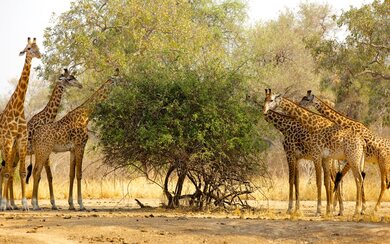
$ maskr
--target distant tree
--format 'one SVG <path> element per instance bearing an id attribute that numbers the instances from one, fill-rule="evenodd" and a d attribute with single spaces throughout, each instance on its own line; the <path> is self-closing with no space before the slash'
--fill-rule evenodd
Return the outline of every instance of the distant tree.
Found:
<path id="1" fill-rule="evenodd" d="M 308 46 L 308 42 L 318 42 L 328 35 L 332 29 L 331 8 L 327 5 L 322 5 L 310 3 L 300 4 L 299 10 L 294 12 L 288 9 L 281 13 L 277 19 L 258 23 L 253 28 L 248 31 L 247 48 L 247 55 L 245 56 L 248 60 L 247 72 L 252 89 L 263 96 L 263 87 L 269 87 L 280 92 L 287 92 L 286 95 L 299 99 L 307 89 L 315 90 L 319 90 L 320 86 L 321 75 L 316 70 L 316 64 L 311 53 L 311 49 Z"/>
<path id="2" fill-rule="evenodd" d="M 338 26 L 346 31 L 346 35 L 345 40 L 340 41 L 334 38 L 322 41 L 313 46 L 313 54 L 320 69 L 328 71 L 328 75 L 323 78 L 323 84 L 335 91 L 337 98 L 337 107 L 346 113 L 350 117 L 361 120 L 367 123 L 378 121 L 388 125 L 390 122 L 388 108 L 390 104 L 390 93 L 388 95 L 390 75 L 389 61 L 390 39 L 390 21 L 389 17 L 390 7 L 390 3 L 388 0 L 380 1 L 376 0 L 369 4 L 366 4 L 359 8 L 353 7 L 336 18 Z"/>

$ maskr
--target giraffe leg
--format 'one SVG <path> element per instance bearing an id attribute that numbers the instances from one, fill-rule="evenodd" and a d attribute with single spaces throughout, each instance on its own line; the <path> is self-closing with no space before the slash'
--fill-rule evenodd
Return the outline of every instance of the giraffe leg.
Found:
<path id="1" fill-rule="evenodd" d="M 36 156 L 36 162 L 33 169 L 33 185 L 32 202 L 33 210 L 41 210 L 38 203 L 38 190 L 41 177 L 41 172 L 43 168 L 43 166 L 41 158 L 37 155 Z"/>
<path id="2" fill-rule="evenodd" d="M 21 185 L 22 201 L 22 210 L 26 211 L 28 210 L 28 206 L 25 192 L 26 188 L 26 184 L 25 180 L 24 180 L 27 174 L 26 169 L 25 162 L 27 151 L 27 128 L 24 133 L 18 141 L 18 146 L 19 166 L 19 172 Z"/>
<path id="3" fill-rule="evenodd" d="M 296 162 L 294 166 L 295 172 L 295 182 L 294 180 L 295 188 L 296 205 L 295 209 L 296 207 L 295 213 L 299 215 L 301 214 L 300 208 L 299 193 L 299 170 L 297 162 Z"/>
<path id="4" fill-rule="evenodd" d="M 293 186 L 295 179 L 294 172 L 295 172 L 293 164 L 294 160 L 292 155 L 288 152 L 286 151 L 287 160 L 288 164 L 289 176 L 289 202 L 288 207 L 287 214 L 291 214 L 292 213 L 293 205 Z"/>
<path id="5" fill-rule="evenodd" d="M 339 203 L 339 214 L 337 215 L 342 216 L 343 216 L 344 211 L 343 196 L 343 182 L 341 181 L 338 187 L 337 191 L 337 195 Z"/>
<path id="6" fill-rule="evenodd" d="M 374 211 L 377 211 L 381 206 L 381 201 L 387 186 L 386 187 L 387 175 L 386 164 L 388 164 L 388 162 L 384 161 L 381 160 L 379 163 L 379 167 L 381 175 L 380 180 L 381 178 L 381 189 L 379 197 L 375 206 Z"/>
<path id="7" fill-rule="evenodd" d="M 10 180 L 9 187 L 9 192 L 10 196 L 9 198 L 10 202 L 8 204 L 7 209 L 11 209 L 17 210 L 18 208 L 15 203 L 14 197 L 14 193 L 13 189 L 14 185 L 13 182 L 16 169 L 17 166 L 19 161 L 19 157 L 15 150 L 13 150 L 12 159 L 13 165 L 12 172 L 10 175 L 9 182 Z M 16 143 L 14 146 L 15 147 Z"/>
<path id="8" fill-rule="evenodd" d="M 13 144 L 12 140 L 5 140 L 3 146 L 3 154 L 5 161 L 5 165 L 3 168 L 4 173 L 3 174 L 4 179 L 3 177 L 4 184 L 2 194 L 2 200 L 0 205 L 0 209 L 1 211 L 5 211 L 7 207 L 8 195 L 9 178 L 12 170 L 12 148 Z"/>
<path id="9" fill-rule="evenodd" d="M 81 211 L 86 210 L 83 204 L 82 197 L 81 183 L 82 177 L 82 164 L 84 152 L 85 145 L 82 146 L 77 148 L 76 148 L 75 152 L 76 162 L 76 169 L 77 185 L 77 189 L 78 195 L 77 193 L 78 203 Z"/>
<path id="10" fill-rule="evenodd" d="M 323 159 L 322 162 L 323 167 L 324 171 L 324 182 L 326 193 L 327 198 L 326 215 L 328 215 L 328 216 L 332 213 L 333 201 L 333 194 L 331 190 L 331 182 L 330 177 L 331 179 L 330 172 L 330 160 L 328 159 Z"/>
<path id="11" fill-rule="evenodd" d="M 13 171 L 10 176 L 9 181 L 9 202 L 7 204 L 7 209 L 12 210 L 17 210 L 18 208 L 15 203 L 14 197 L 13 184 L 14 175 L 14 171 Z"/>
<path id="12" fill-rule="evenodd" d="M 330 170 L 331 182 L 332 183 L 334 184 L 336 175 L 337 172 L 336 167 L 337 160 L 331 160 L 330 166 Z M 336 209 L 338 201 L 337 200 L 339 199 L 338 192 L 339 194 L 338 188 L 332 193 L 334 193 L 333 200 L 334 198 L 333 205 L 333 211 L 336 211 Z"/>
<path id="13" fill-rule="evenodd" d="M 73 187 L 75 175 L 75 168 L 76 164 L 75 159 L 75 152 L 73 151 L 71 151 L 70 158 L 70 170 L 69 179 L 70 177 L 69 190 L 68 200 L 69 206 L 69 210 L 75 210 L 74 204 L 73 201 Z"/>
<path id="14" fill-rule="evenodd" d="M 49 160 L 47 160 L 45 164 L 45 169 L 47 176 L 49 186 L 50 196 L 50 201 L 52 206 L 52 210 L 58 210 L 57 205 L 56 207 L 55 201 L 53 187 L 53 178 L 50 166 Z"/>
<path id="15" fill-rule="evenodd" d="M 322 184 L 321 167 L 321 163 L 320 159 L 314 159 L 313 161 L 315 165 L 316 180 L 317 192 L 317 207 L 316 216 L 320 216 L 321 214 L 321 192 Z"/>
<path id="16" fill-rule="evenodd" d="M 362 210 L 362 185 L 363 179 L 361 173 L 358 169 L 354 169 L 353 172 L 355 180 L 357 190 L 356 193 L 356 204 L 354 216 L 359 216 Z"/>

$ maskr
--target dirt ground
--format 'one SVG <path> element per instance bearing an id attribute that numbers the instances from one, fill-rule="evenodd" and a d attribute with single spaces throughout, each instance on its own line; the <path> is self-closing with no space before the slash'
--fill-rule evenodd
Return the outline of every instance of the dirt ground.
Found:
<path id="1" fill-rule="evenodd" d="M 49 201 L 41 201 L 42 210 L 25 212 L 18 210 L 4 212 L 0 213 L 0 243 L 146 243 L 259 243 L 383 243 L 390 243 L 390 203 L 384 203 L 382 209 L 374 215 L 372 211 L 374 203 L 369 203 L 367 214 L 359 218 L 353 218 L 354 203 L 350 202 L 346 203 L 346 211 L 344 217 L 314 217 L 315 202 L 307 201 L 301 202 L 303 212 L 302 216 L 290 216 L 285 214 L 287 202 L 256 202 L 256 210 L 241 211 L 193 212 L 181 209 L 174 211 L 156 207 L 160 204 L 158 200 L 140 199 L 145 204 L 156 208 L 139 208 L 132 199 L 124 200 L 84 200 L 88 211 L 68 211 L 66 201 L 57 201 L 57 205 L 63 209 L 55 211 L 49 209 Z"/>

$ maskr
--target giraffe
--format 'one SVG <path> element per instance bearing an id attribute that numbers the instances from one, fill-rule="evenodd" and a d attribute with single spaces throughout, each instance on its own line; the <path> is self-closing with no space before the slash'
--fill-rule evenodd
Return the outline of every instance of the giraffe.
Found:
<path id="1" fill-rule="evenodd" d="M 380 137 L 376 135 L 363 124 L 357 121 L 351 119 L 335 110 L 313 94 L 312 94 L 310 89 L 305 97 L 303 97 L 300 103 L 303 106 L 312 106 L 321 114 L 325 117 L 344 128 L 350 128 L 360 135 L 366 142 L 365 161 L 369 163 L 377 163 L 381 174 L 381 189 L 379 197 L 374 209 L 376 212 L 380 207 L 382 198 L 386 188 L 390 188 L 390 139 Z M 343 169 L 342 173 L 338 176 L 338 180 L 349 171 L 349 165 Z"/>
<path id="2" fill-rule="evenodd" d="M 332 193 L 330 189 L 330 179 L 329 168 L 330 166 L 329 159 L 346 160 L 352 169 L 355 177 L 356 186 L 357 190 L 356 199 L 355 215 L 359 215 L 362 211 L 362 185 L 363 179 L 361 173 L 361 167 L 364 161 L 364 150 L 365 142 L 360 136 L 349 129 L 344 129 L 329 120 L 302 107 L 278 94 L 272 94 L 270 89 L 266 96 L 263 108 L 263 113 L 266 114 L 271 110 L 278 108 L 278 107 L 285 111 L 288 115 L 297 120 L 310 131 L 311 137 L 311 149 L 314 154 L 313 161 L 317 164 L 321 164 L 321 160 L 324 159 L 322 163 L 324 171 L 324 177 L 327 199 L 326 215 L 330 214 L 332 210 Z"/>
<path id="3" fill-rule="evenodd" d="M 265 116 L 266 121 L 273 124 L 284 136 L 283 145 L 286 155 L 289 172 L 289 203 L 287 213 L 292 213 L 293 201 L 293 189 L 295 185 L 295 195 L 296 201 L 295 208 L 295 212 L 299 213 L 300 204 L 299 201 L 299 180 L 298 161 L 302 159 L 311 160 L 313 157 L 310 145 L 310 137 L 311 139 L 310 131 L 297 121 L 289 116 L 270 110 Z M 316 164 L 315 166 L 317 189 L 317 210 L 316 215 L 320 215 L 321 211 L 321 164 Z M 343 215 L 343 210 L 344 210 L 340 186 L 338 187 L 336 195 L 339 201 L 339 216 Z M 334 176 L 334 170 L 332 166 L 332 173 Z"/>
<path id="4" fill-rule="evenodd" d="M 40 127 L 36 132 L 32 141 L 32 145 L 35 156 L 35 163 L 33 171 L 33 185 L 32 204 L 34 210 L 39 210 L 38 199 L 38 186 L 40 179 L 42 168 L 44 166 L 48 163 L 51 152 L 63 152 L 70 151 L 70 180 L 68 201 L 70 211 L 75 209 L 73 202 L 73 186 L 75 175 L 77 175 L 77 183 L 78 203 L 81 210 L 85 210 L 82 200 L 81 186 L 82 170 L 82 163 L 84 151 L 88 138 L 88 134 L 87 127 L 93 107 L 100 101 L 105 98 L 114 79 L 110 78 L 98 89 L 82 104 L 70 112 L 61 119 L 55 122 L 46 124 Z"/>
<path id="5" fill-rule="evenodd" d="M 27 142 L 28 138 L 27 131 L 27 124 L 24 111 L 24 102 L 30 75 L 32 58 L 41 58 L 41 54 L 35 38 L 31 41 L 31 38 L 28 38 L 26 47 L 20 53 L 20 55 L 26 55 L 22 73 L 15 90 L 7 104 L 0 118 L 0 141 L 2 153 L 5 163 L 5 165 L 2 170 L 2 180 L 4 177 L 4 185 L 0 209 L 3 211 L 6 210 L 10 173 L 12 172 L 14 159 L 16 153 L 20 156 L 19 165 L 19 170 L 20 178 L 23 179 L 26 175 L 25 162 L 25 158 L 27 150 Z M 24 180 L 21 180 L 22 200 L 22 210 L 28 210 L 27 201 L 25 195 L 25 184 Z"/>
<path id="6" fill-rule="evenodd" d="M 32 138 L 36 130 L 41 126 L 47 123 L 50 123 L 54 121 L 58 112 L 59 105 L 60 105 L 63 94 L 68 87 L 73 87 L 82 88 L 81 83 L 67 70 L 69 69 L 64 69 L 64 73 L 60 75 L 58 80 L 53 90 L 50 98 L 47 104 L 40 112 L 36 114 L 29 120 L 27 124 L 28 138 L 27 155 L 32 156 L 33 152 L 31 142 L 32 144 Z M 11 173 L 9 181 L 10 199 L 10 205 L 7 201 L 7 209 L 18 209 L 14 202 L 13 187 L 13 173 Z M 50 168 L 50 164 L 45 165 L 45 170 L 47 174 L 48 181 L 51 181 L 52 177 Z M 51 201 L 54 201 L 52 186 L 49 190 L 50 190 Z M 14 166 L 17 165 L 17 162 L 19 159 L 17 154 L 15 161 Z M 32 167 L 32 162 L 30 162 L 30 168 Z M 53 208 L 56 208 L 53 202 Z M 29 174 L 31 172 L 31 168 L 29 171 Z M 27 178 L 30 176 L 28 174 Z M 26 183 L 28 184 L 28 180 Z"/>

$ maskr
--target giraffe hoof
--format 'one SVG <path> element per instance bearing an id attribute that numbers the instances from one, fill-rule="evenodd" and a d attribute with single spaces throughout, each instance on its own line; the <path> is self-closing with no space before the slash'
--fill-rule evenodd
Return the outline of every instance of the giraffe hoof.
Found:
<path id="1" fill-rule="evenodd" d="M 38 206 L 35 207 L 33 207 L 34 212 L 35 211 L 39 211 L 43 209 Z"/>
<path id="2" fill-rule="evenodd" d="M 69 206 L 69 210 L 76 210 L 74 206 Z"/>
<path id="3" fill-rule="evenodd" d="M 52 206 L 52 208 L 50 209 L 55 210 L 59 210 L 57 206 Z"/>
<path id="4" fill-rule="evenodd" d="M 86 211 L 88 210 L 84 207 L 80 207 L 79 211 Z"/>

